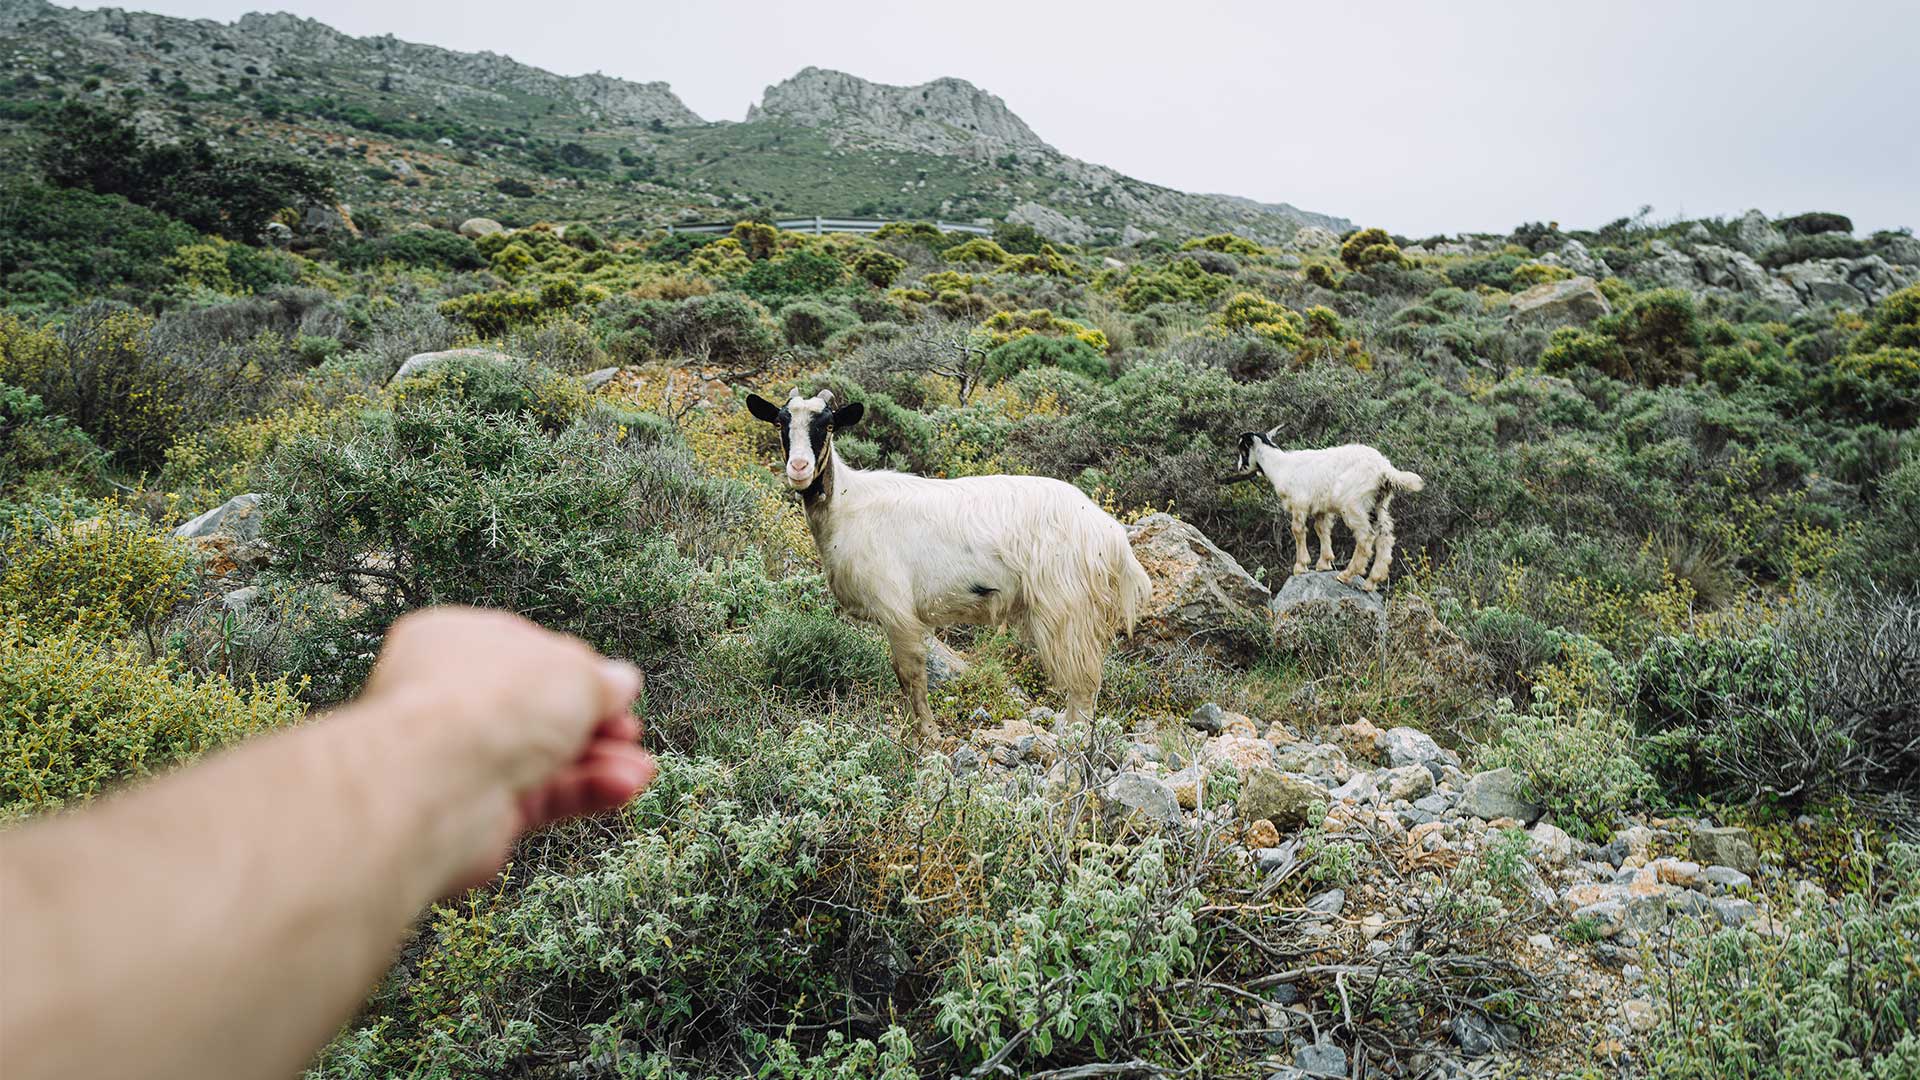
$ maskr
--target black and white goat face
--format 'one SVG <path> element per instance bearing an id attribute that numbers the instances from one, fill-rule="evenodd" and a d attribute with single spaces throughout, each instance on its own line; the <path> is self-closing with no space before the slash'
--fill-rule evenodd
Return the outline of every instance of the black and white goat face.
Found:
<path id="1" fill-rule="evenodd" d="M 1251 471 L 1254 467 L 1254 447 L 1260 443 L 1267 441 L 1264 433 L 1250 432 L 1239 435 L 1239 453 L 1236 471 L 1243 472 Z"/>
<path id="2" fill-rule="evenodd" d="M 787 484 L 796 491 L 805 491 L 813 485 L 831 454 L 833 431 L 855 425 L 864 413 L 864 406 L 858 402 L 835 407 L 831 391 L 823 389 L 811 398 L 801 398 L 797 388 L 791 390 L 787 404 L 783 408 L 757 395 L 748 395 L 748 410 L 758 419 L 776 425 L 780 431 Z"/>

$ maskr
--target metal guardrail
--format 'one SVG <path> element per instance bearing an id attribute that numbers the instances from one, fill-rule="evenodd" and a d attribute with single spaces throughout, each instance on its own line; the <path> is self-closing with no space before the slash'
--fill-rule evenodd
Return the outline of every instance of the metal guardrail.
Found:
<path id="1" fill-rule="evenodd" d="M 816 235 L 835 232 L 862 234 L 870 234 L 889 224 L 908 223 L 882 219 L 857 219 L 815 216 L 808 218 L 781 219 L 771 223 L 783 231 L 811 232 Z M 666 230 L 671 234 L 679 233 L 702 234 L 723 234 L 731 232 L 737 221 L 669 224 Z M 991 236 L 992 230 L 983 226 L 935 221 L 934 225 L 942 231 L 987 236 Z"/>

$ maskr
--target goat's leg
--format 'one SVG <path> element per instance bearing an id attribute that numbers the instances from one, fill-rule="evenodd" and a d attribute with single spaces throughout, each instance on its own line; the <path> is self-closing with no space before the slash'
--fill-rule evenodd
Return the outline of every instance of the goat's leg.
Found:
<path id="1" fill-rule="evenodd" d="M 1362 574 L 1367 566 L 1373 553 L 1374 536 L 1372 526 L 1365 511 L 1342 510 L 1342 518 L 1355 537 L 1355 551 L 1346 569 L 1336 576 L 1341 583 L 1351 583 L 1356 576 Z M 1363 583 L 1360 587 L 1364 589 L 1371 587 Z"/>
<path id="2" fill-rule="evenodd" d="M 1314 566 L 1315 571 L 1325 571 L 1331 569 L 1334 561 L 1333 540 L 1333 515 L 1329 512 L 1323 512 L 1316 517 L 1316 524 L 1320 554 Z"/>
<path id="3" fill-rule="evenodd" d="M 1101 626 L 1097 617 L 1092 611 L 1032 610 L 1023 627 L 1053 685 L 1065 699 L 1065 715 L 1068 722 L 1093 720 L 1102 677 L 1102 668 L 1113 630 Z M 1084 598 L 1068 598 L 1067 603 L 1084 602 Z"/>
<path id="4" fill-rule="evenodd" d="M 1392 494 L 1391 489 L 1381 497 L 1376 507 L 1376 550 L 1373 567 L 1366 581 L 1361 587 L 1369 590 L 1386 580 L 1390 570 L 1395 539 L 1394 532 L 1394 522 L 1389 510 Z"/>
<path id="5" fill-rule="evenodd" d="M 1307 516 L 1301 511 L 1296 509 L 1291 512 L 1291 528 L 1296 551 L 1296 556 L 1292 570 L 1292 574 L 1298 575 L 1306 572 L 1308 568 L 1308 546 L 1305 528 Z"/>
<path id="6" fill-rule="evenodd" d="M 937 744 L 939 736 L 928 701 L 926 666 L 928 651 L 924 628 L 916 626 L 889 630 L 888 635 L 893 669 L 907 699 L 912 728 L 909 740 L 920 746 L 930 748 Z"/>

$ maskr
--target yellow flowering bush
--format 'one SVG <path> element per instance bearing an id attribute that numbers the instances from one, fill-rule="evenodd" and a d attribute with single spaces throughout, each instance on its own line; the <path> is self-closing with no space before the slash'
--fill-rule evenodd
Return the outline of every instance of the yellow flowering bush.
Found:
<path id="1" fill-rule="evenodd" d="M 0 579 L 0 614 L 24 636 L 51 636 L 67 628 L 89 636 L 114 638 L 136 631 L 150 631 L 187 596 L 188 546 L 129 518 L 113 514 L 77 520 L 69 509 L 53 526 L 40 531 L 19 523 L 6 541 Z"/>
<path id="2" fill-rule="evenodd" d="M 304 712 L 293 687 L 283 679 L 242 689 L 219 675 L 202 676 L 178 670 L 170 663 L 149 664 L 115 644 L 91 638 L 76 627 L 46 638 L 24 633 L 16 622 L 0 624 L 0 818 L 19 816 L 95 796 L 111 785 L 148 775 L 256 733 L 296 722 Z"/>
<path id="3" fill-rule="evenodd" d="M 1101 331 L 1055 315 L 1052 311 L 1043 308 L 1024 311 L 999 311 L 988 317 L 980 326 L 990 348 L 996 348 L 1018 338 L 1036 334 L 1058 337 L 1070 337 L 1080 340 L 1103 354 L 1109 351 L 1110 345 L 1106 335 Z"/>

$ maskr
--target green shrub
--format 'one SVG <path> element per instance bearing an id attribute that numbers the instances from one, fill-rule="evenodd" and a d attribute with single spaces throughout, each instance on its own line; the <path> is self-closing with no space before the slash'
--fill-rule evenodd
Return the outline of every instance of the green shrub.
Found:
<path id="1" fill-rule="evenodd" d="M 1844 215 L 1828 212 L 1809 212 L 1778 220 L 1777 224 L 1789 237 L 1836 233 L 1852 234 L 1854 226 L 1850 219 Z"/>
<path id="2" fill-rule="evenodd" d="M 40 397 L 0 381 L 0 494 L 0 501 L 9 503 L 20 497 L 69 490 L 95 496 L 105 495 L 104 455 L 87 434 L 62 417 L 48 416 Z"/>
<path id="3" fill-rule="evenodd" d="M 1819 232 L 1821 233 L 1795 235 L 1785 244 L 1765 252 L 1760 258 L 1761 265 L 1774 269 L 1801 262 L 1820 259 L 1854 259 L 1863 257 L 1871 252 L 1864 242 L 1842 232 Z"/>
<path id="4" fill-rule="evenodd" d="M 886 643 L 870 630 L 850 624 L 828 607 L 774 612 L 754 629 L 754 643 L 771 685 L 801 692 L 845 694 L 859 688 L 876 688 L 894 679 Z"/>
<path id="5" fill-rule="evenodd" d="M 1407 265 L 1407 260 L 1385 230 L 1378 228 L 1368 228 L 1356 232 L 1343 243 L 1340 249 L 1340 260 L 1350 269 L 1359 271 L 1381 266 L 1403 267 Z"/>
<path id="6" fill-rule="evenodd" d="M 983 264 L 996 267 L 1004 265 L 1009 261 L 1009 253 L 993 240 L 982 237 L 975 237 L 946 249 L 942 252 L 942 258 L 949 262 Z"/>
<path id="7" fill-rule="evenodd" d="M 757 261 L 739 278 L 738 285 L 745 292 L 757 298 L 770 299 L 824 292 L 839 285 L 847 272 L 839 261 L 828 255 L 813 251 L 799 250 L 774 258 Z"/>
<path id="8" fill-rule="evenodd" d="M 703 357 L 714 363 L 745 365 L 771 356 L 779 346 L 779 333 L 765 309 L 754 301 L 736 294 L 719 293 L 685 299 L 665 310 L 651 328 L 656 349 L 670 356 Z"/>
<path id="9" fill-rule="evenodd" d="M 1108 364 L 1099 351 L 1077 337 L 1049 337 L 1037 333 L 1016 338 L 993 349 L 988 355 L 982 370 L 982 379 L 989 383 L 1001 382 L 1027 369 L 1037 367 L 1057 367 L 1095 380 L 1108 377 Z"/>
<path id="10" fill-rule="evenodd" d="M 263 225 L 282 209 L 330 201 L 333 181 L 323 169 L 298 160 L 241 155 L 217 149 L 200 137 L 167 143 L 148 142 L 128 120 L 95 106 L 71 100 L 44 120 L 41 165 L 48 179 L 61 186 L 87 189 L 101 195 L 118 195 L 180 220 L 204 232 L 241 242 L 257 242 Z"/>
<path id="11" fill-rule="evenodd" d="M 863 250 L 854 256 L 849 266 L 854 274 L 873 286 L 883 289 L 888 288 L 906 268 L 906 262 L 883 251 Z"/>
<path id="12" fill-rule="evenodd" d="M 1920 1075 L 1920 849 L 1898 842 L 1889 845 L 1885 864 L 1866 887 L 1843 898 L 1833 913 L 1823 904 L 1793 907 L 1778 934 L 1687 922 L 1662 963 L 1649 966 L 1656 1024 L 1644 1041 L 1648 1076 L 1663 1078 L 1737 1076 L 1765 1080 L 1887 1080 Z"/>
<path id="13" fill-rule="evenodd" d="M 1157 304 L 1189 304 L 1203 308 L 1224 292 L 1230 284 L 1229 278 L 1205 271 L 1193 258 L 1179 258 L 1163 268 L 1155 270 L 1137 268 L 1129 273 L 1116 292 L 1125 311 L 1139 313 Z"/>
<path id="14" fill-rule="evenodd" d="M 1576 274 L 1564 267 L 1539 263 L 1527 263 L 1515 268 L 1512 277 L 1512 289 L 1523 289 L 1544 283 L 1572 279 Z"/>
<path id="15" fill-rule="evenodd" d="M 117 196 L 41 185 L 10 178 L 0 183 L 0 271 L 9 302 L 56 302 L 70 288 L 89 295 L 128 290 L 157 290 L 171 283 L 163 262 L 174 250 L 199 238 L 191 227 Z"/>
<path id="16" fill-rule="evenodd" d="M 1455 286 L 1465 290 L 1483 287 L 1512 292 L 1514 285 L 1514 274 L 1527 261 L 1518 256 L 1503 254 L 1487 258 L 1475 259 L 1450 266 L 1445 271 L 1447 278 Z"/>
<path id="17" fill-rule="evenodd" d="M 1016 222 L 1002 222 L 994 225 L 992 240 L 1009 255 L 1038 255 L 1046 244 L 1046 238 L 1030 225 Z"/>
<path id="18" fill-rule="evenodd" d="M 394 386 L 392 393 L 396 403 L 456 401 L 485 417 L 532 419 L 550 433 L 563 430 L 588 409 L 589 397 L 582 383 L 542 365 L 503 356 L 463 355 L 448 358 Z"/>
<path id="19" fill-rule="evenodd" d="M 1134 1009 L 1152 991 L 1189 976 L 1199 963 L 1197 912 L 1203 901 L 1200 894 L 1171 878 L 1164 842 L 1151 840 L 1130 849 L 1093 853 L 1071 866 L 1065 879 L 1031 881 L 1029 899 L 1001 917 L 964 917 L 951 924 L 958 936 L 958 959 L 942 980 L 935 1025 L 969 1057 L 988 1058 L 1015 1037 L 1032 1033 L 1012 1057 L 1017 1060 L 1043 1059 L 1056 1054 L 1091 1054 L 1099 1061 L 1122 1042 Z"/>
<path id="20" fill-rule="evenodd" d="M 92 636 L 115 638 L 137 631 L 146 632 L 151 642 L 153 628 L 187 597 L 188 548 L 182 543 L 119 514 L 78 521 L 70 513 L 41 529 L 17 525 L 0 552 L 0 615 L 28 637 L 51 636 L 66 628 Z"/>
<path id="21" fill-rule="evenodd" d="M 1243 237 L 1231 234 L 1217 234 L 1189 240 L 1179 246 L 1181 251 L 1204 250 L 1235 255 L 1254 256 L 1263 254 L 1264 250 L 1261 246 Z"/>
<path id="22" fill-rule="evenodd" d="M 363 604 L 337 628 L 336 662 L 325 662 L 326 648 L 315 649 L 316 696 L 325 701 L 346 695 L 365 676 L 365 646 L 403 611 L 432 604 L 475 604 L 531 613 L 551 628 L 576 634 L 612 655 L 631 657 L 647 665 L 651 686 L 671 691 L 691 652 L 718 630 L 718 613 L 698 590 L 699 570 L 676 546 L 675 535 L 700 557 L 722 551 L 751 514 L 752 496 L 736 484 L 704 478 L 677 450 L 632 445 L 606 426 L 581 422 L 550 438 L 531 419 L 484 414 L 467 403 L 432 399 L 366 417 L 357 427 L 301 438 L 285 447 L 270 469 L 263 537 L 284 556 L 274 570 L 291 581 L 333 583 Z"/>
<path id="23" fill-rule="evenodd" d="M 1634 732 L 1625 720 L 1594 709 L 1581 709 L 1567 716 L 1540 698 L 1524 712 L 1516 712 L 1505 698 L 1497 702 L 1490 725 L 1499 735 L 1481 754 L 1481 763 L 1489 768 L 1510 767 L 1519 776 L 1524 797 L 1548 809 L 1562 828 L 1576 836 L 1595 841 L 1607 839 L 1621 815 L 1645 805 L 1654 792 L 1653 780 L 1634 755 Z"/>
<path id="24" fill-rule="evenodd" d="M 1870 310 L 1866 327 L 1851 345 L 1850 352 L 1867 353 L 1883 348 L 1920 349 L 1920 285 L 1912 285 L 1898 291 L 1879 302 Z"/>
<path id="25" fill-rule="evenodd" d="M 185 675 L 165 662 L 150 664 L 74 628 L 43 637 L 23 635 L 11 621 L 0 623 L 0 771 L 0 817 L 22 815 L 94 796 L 112 785 L 142 777 L 253 734 L 298 721 L 303 711 L 292 689 L 283 680 L 242 690 L 220 677 Z"/>
<path id="26" fill-rule="evenodd" d="M 841 306 L 815 301 L 798 301 L 781 308 L 780 318 L 788 343 L 796 346 L 818 347 L 835 334 L 857 324 L 860 320 L 853 312 Z"/>
<path id="27" fill-rule="evenodd" d="M 371 240 L 345 240 L 335 248 L 333 254 L 342 267 L 363 269 L 389 262 L 410 267 L 457 271 L 484 269 L 489 263 L 471 240 L 457 233 L 438 229 L 410 229 L 393 236 Z"/>
<path id="28" fill-rule="evenodd" d="M 0 314 L 0 379 L 39 397 L 48 413 L 64 416 L 91 436 L 121 467 L 134 470 L 160 467 L 167 450 L 182 432 L 232 418 L 257 408 L 274 390 L 274 367 L 287 359 L 277 341 L 255 342 L 236 348 L 173 350 L 155 341 L 152 319 L 124 308 L 94 304 L 72 313 L 61 327 L 32 327 L 16 317 Z"/>

